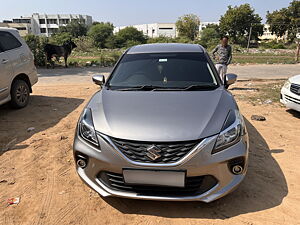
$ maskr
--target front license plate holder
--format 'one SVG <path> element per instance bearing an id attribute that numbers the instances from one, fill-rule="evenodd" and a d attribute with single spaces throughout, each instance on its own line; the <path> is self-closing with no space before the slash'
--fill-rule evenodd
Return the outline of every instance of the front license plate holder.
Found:
<path id="1" fill-rule="evenodd" d="M 131 169 L 123 169 L 123 175 L 125 184 L 140 185 L 159 186 L 180 187 L 185 187 L 185 183 L 186 173 L 185 171 L 181 171 L 161 170 L 151 170 Z"/>

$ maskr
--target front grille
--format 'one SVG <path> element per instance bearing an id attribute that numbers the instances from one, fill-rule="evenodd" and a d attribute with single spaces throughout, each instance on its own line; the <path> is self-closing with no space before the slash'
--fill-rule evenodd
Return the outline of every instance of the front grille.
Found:
<path id="1" fill-rule="evenodd" d="M 286 100 L 287 100 L 294 103 L 299 104 L 300 104 L 300 100 L 287 95 L 284 95 Z"/>
<path id="2" fill-rule="evenodd" d="M 290 87 L 290 91 L 293 93 L 297 95 L 300 95 L 300 85 L 298 84 L 296 84 L 292 83 Z"/>
<path id="3" fill-rule="evenodd" d="M 117 139 L 115 138 L 110 138 L 114 144 L 125 156 L 131 160 L 138 162 L 149 163 L 172 163 L 178 161 L 191 151 L 195 146 L 201 142 L 201 140 L 182 142 L 165 143 L 165 142 L 156 143 L 148 142 L 133 141 Z M 151 159 L 149 156 L 149 148 L 153 147 L 154 145 L 156 149 L 159 149 L 158 154 L 159 157 L 155 159 Z"/>
<path id="4" fill-rule="evenodd" d="M 124 182 L 123 175 L 118 173 L 106 172 L 103 171 L 98 174 L 98 179 L 104 184 L 111 189 L 118 191 L 126 192 L 135 193 L 146 196 L 158 196 L 173 197 L 177 197 L 192 196 L 199 195 L 209 190 L 215 186 L 218 182 L 214 176 L 208 175 L 203 176 L 187 177 L 185 187 L 182 188 L 178 187 L 154 186 L 144 185 L 137 185 L 127 184 Z"/>

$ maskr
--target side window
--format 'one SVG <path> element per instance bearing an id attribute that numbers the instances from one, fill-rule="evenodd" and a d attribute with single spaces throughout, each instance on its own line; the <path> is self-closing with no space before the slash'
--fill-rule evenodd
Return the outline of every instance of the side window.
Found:
<path id="1" fill-rule="evenodd" d="M 22 45 L 13 35 L 8 32 L 0 31 L 0 43 L 4 51 L 5 51 L 17 48 L 21 46 Z"/>

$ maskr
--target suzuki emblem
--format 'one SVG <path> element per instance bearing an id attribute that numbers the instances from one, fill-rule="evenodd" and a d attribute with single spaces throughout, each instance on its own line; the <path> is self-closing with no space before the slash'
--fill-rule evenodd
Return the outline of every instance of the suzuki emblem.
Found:
<path id="1" fill-rule="evenodd" d="M 147 149 L 147 154 L 146 152 L 147 157 L 151 159 L 153 161 L 154 161 L 162 156 L 159 153 L 161 152 L 161 148 L 160 150 L 157 146 L 153 145 L 148 148 Z"/>

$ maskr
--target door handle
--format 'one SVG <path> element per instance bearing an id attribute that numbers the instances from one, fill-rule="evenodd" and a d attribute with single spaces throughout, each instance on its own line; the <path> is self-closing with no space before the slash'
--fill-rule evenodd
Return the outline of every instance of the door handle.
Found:
<path id="1" fill-rule="evenodd" d="M 2 64 L 4 64 L 8 63 L 9 60 L 7 59 L 2 59 Z"/>

